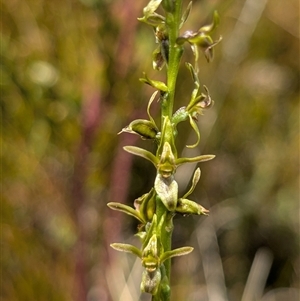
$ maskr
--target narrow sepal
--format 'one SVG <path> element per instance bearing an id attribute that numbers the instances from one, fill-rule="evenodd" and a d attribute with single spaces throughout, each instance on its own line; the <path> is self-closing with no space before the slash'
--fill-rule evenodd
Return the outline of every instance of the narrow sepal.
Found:
<path id="1" fill-rule="evenodd" d="M 182 248 L 172 249 L 174 250 L 164 252 L 160 259 L 161 259 L 161 262 L 165 262 L 164 261 L 169 259 L 173 257 L 176 257 L 186 255 L 192 252 L 193 251 L 193 247 L 180 247 Z"/>
<path id="2" fill-rule="evenodd" d="M 199 33 L 200 32 L 208 33 L 212 31 L 219 25 L 220 21 L 219 15 L 217 11 L 214 11 L 213 18 L 213 20 L 211 24 L 207 25 L 204 26 L 199 29 Z"/>
<path id="3" fill-rule="evenodd" d="M 214 56 L 214 49 L 213 49 L 220 41 L 221 43 L 222 37 L 220 36 L 218 40 L 212 42 L 209 46 L 205 47 L 204 48 L 203 46 L 204 54 L 208 62 L 211 62 L 213 60 Z"/>
<path id="4" fill-rule="evenodd" d="M 148 103 L 147 108 L 147 112 L 149 119 L 155 126 L 157 128 L 156 124 L 153 118 L 150 113 L 150 109 L 151 105 L 155 98 L 158 92 L 159 91 L 155 91 L 152 95 Z"/>
<path id="5" fill-rule="evenodd" d="M 198 45 L 192 44 L 191 45 L 191 49 L 193 53 L 195 60 L 194 59 L 195 63 L 195 69 L 197 73 L 199 70 L 197 63 L 199 58 L 199 50 L 197 46 Z"/>
<path id="6" fill-rule="evenodd" d="M 186 145 L 186 147 L 190 148 L 194 148 L 195 147 L 199 144 L 200 140 L 200 132 L 196 123 L 191 115 L 189 115 L 189 119 L 191 127 L 193 128 L 197 136 L 197 140 L 194 144 L 190 145 Z"/>
<path id="7" fill-rule="evenodd" d="M 158 159 L 150 152 L 144 149 L 138 147 L 132 146 L 127 146 L 123 147 L 123 149 L 128 152 L 137 156 L 143 157 L 151 162 L 156 166 L 158 163 Z"/>
<path id="8" fill-rule="evenodd" d="M 114 249 L 118 251 L 127 252 L 127 253 L 131 253 L 139 257 L 140 258 L 142 258 L 142 254 L 140 250 L 136 247 L 132 245 L 128 244 L 116 243 L 112 243 L 110 246 Z"/>
<path id="9" fill-rule="evenodd" d="M 188 5 L 181 18 L 181 22 L 179 26 L 180 29 L 186 21 L 187 20 L 192 8 L 192 1 L 190 1 Z"/>
<path id="10" fill-rule="evenodd" d="M 193 176 L 191 188 L 189 190 L 182 198 L 185 198 L 193 192 L 196 186 L 199 181 L 201 175 L 201 171 L 199 167 L 195 170 L 195 171 Z"/>
<path id="11" fill-rule="evenodd" d="M 187 62 L 186 65 L 186 66 L 189 70 L 191 74 L 194 84 L 198 87 L 200 86 L 200 83 L 199 78 L 197 74 L 197 73 L 194 68 L 191 64 Z"/>
<path id="12" fill-rule="evenodd" d="M 215 155 L 203 155 L 199 156 L 190 158 L 180 158 L 176 159 L 176 165 L 178 166 L 185 163 L 190 163 L 203 162 L 211 160 L 215 158 Z"/>
<path id="13" fill-rule="evenodd" d="M 131 207 L 124 204 L 119 203 L 115 202 L 111 202 L 106 205 L 113 210 L 119 211 L 131 216 L 135 217 L 138 220 L 143 223 L 147 222 L 142 218 L 142 217 L 138 211 Z"/>

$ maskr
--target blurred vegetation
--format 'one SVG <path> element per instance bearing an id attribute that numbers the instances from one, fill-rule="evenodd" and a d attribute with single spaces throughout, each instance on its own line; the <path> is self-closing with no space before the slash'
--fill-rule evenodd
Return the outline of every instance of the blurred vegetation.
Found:
<path id="1" fill-rule="evenodd" d="M 151 54 L 155 46 L 153 34 L 135 19 L 142 14 L 143 1 L 112 0 L 1 0 L 1 160 L 2 164 L 1 237 L 1 300 L 19 301 L 60 300 L 137 300 L 139 293 L 139 281 L 134 281 L 134 260 L 110 250 L 108 244 L 114 241 L 127 241 L 136 225 L 119 214 L 106 209 L 106 202 L 115 201 L 130 203 L 152 186 L 155 172 L 150 164 L 124 153 L 121 145 L 147 143 L 118 132 L 133 119 L 144 117 L 151 89 L 142 85 L 138 80 L 144 70 L 151 74 Z M 187 242 L 196 248 L 192 254 L 174 261 L 173 300 L 244 300 L 251 300 L 251 287 L 258 300 L 298 300 L 299 292 L 299 8 L 298 1 L 225 0 L 195 0 L 191 17 L 184 29 L 198 29 L 209 17 L 214 9 L 218 9 L 222 21 L 216 33 L 224 36 L 221 46 L 216 48 L 215 60 L 209 64 L 200 59 L 200 81 L 209 87 L 216 104 L 199 119 L 202 138 L 197 153 L 214 153 L 217 159 L 201 165 L 202 174 L 199 186 L 194 194 L 211 213 L 209 218 L 176 217 L 175 245 L 181 246 Z M 191 93 L 192 83 L 184 66 L 178 82 L 177 106 L 183 105 L 185 97 Z M 184 146 L 196 138 L 183 125 L 180 129 L 182 139 L 177 147 L 186 153 Z M 188 184 L 187 170 L 178 168 L 178 184 L 183 191 Z M 255 287 L 250 271 L 263 277 Z M 187 49 L 186 56 L 192 56 Z"/>

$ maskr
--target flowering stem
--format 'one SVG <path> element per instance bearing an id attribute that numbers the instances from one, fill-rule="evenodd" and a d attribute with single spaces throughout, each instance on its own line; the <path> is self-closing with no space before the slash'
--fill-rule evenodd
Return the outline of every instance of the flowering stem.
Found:
<path id="1" fill-rule="evenodd" d="M 183 47 L 176 44 L 176 40 L 179 35 L 179 29 L 181 16 L 182 4 L 182 0 L 173 1 L 174 8 L 172 12 L 166 12 L 166 28 L 168 33 L 169 51 L 168 55 L 167 72 L 167 80 L 168 94 L 166 100 L 162 101 L 161 106 L 161 111 L 162 117 L 161 124 L 163 124 L 165 116 L 167 116 L 171 119 L 173 114 L 173 110 L 175 94 L 176 83 L 181 59 L 183 52 Z M 171 250 L 171 246 L 173 227 L 168 227 L 168 231 L 162 231 L 162 241 L 165 252 Z M 166 212 L 166 208 L 160 200 L 157 204 L 156 215 L 157 213 L 158 218 Z M 171 259 L 167 259 L 164 263 L 167 278 L 168 278 L 170 282 L 171 271 Z M 170 135 L 173 135 L 173 139 L 175 139 L 173 129 L 170 129 Z M 170 293 L 169 295 L 165 301 L 170 300 Z M 163 138 L 160 143 L 164 143 Z M 172 218 L 170 218 L 170 223 L 172 223 Z M 153 298 L 154 301 L 156 300 L 154 296 Z M 162 148 L 160 146 L 158 149 Z"/>
<path id="2" fill-rule="evenodd" d="M 142 245 L 140 249 L 132 245 L 121 243 L 115 243 L 110 246 L 117 250 L 132 253 L 140 258 L 144 268 L 141 283 L 141 291 L 152 294 L 152 301 L 170 301 L 171 258 L 188 254 L 192 251 L 193 247 L 183 247 L 172 250 L 171 245 L 173 226 L 173 218 L 176 214 L 191 215 L 205 215 L 209 212 L 200 205 L 186 198 L 193 192 L 201 174 L 198 167 L 194 173 L 191 188 L 180 198 L 178 194 L 178 184 L 175 179 L 175 173 L 178 166 L 186 163 L 201 162 L 213 159 L 214 155 L 203 155 L 190 158 L 178 158 L 175 140 L 177 136 L 177 124 L 188 120 L 192 128 L 196 133 L 196 143 L 186 146 L 191 148 L 196 147 L 200 140 L 200 134 L 196 121 L 199 114 L 213 103 L 209 95 L 208 89 L 204 86 L 205 93 L 201 93 L 197 67 L 198 47 L 202 49 L 208 61 L 212 60 L 213 54 L 212 47 L 218 43 L 213 41 L 208 33 L 214 29 L 218 22 L 218 16 L 215 12 L 213 24 L 202 27 L 198 32 L 188 31 L 180 36 L 179 31 L 183 23 L 187 20 L 191 7 L 191 1 L 182 15 L 182 0 L 150 0 L 148 4 L 143 10 L 144 16 L 138 19 L 155 28 L 156 42 L 160 45 L 153 53 L 153 68 L 159 71 L 166 65 L 166 83 L 151 79 L 145 74 L 141 81 L 151 86 L 156 90 L 148 102 L 147 111 L 149 120 L 141 119 L 136 119 L 121 131 L 140 135 L 144 139 L 153 140 L 158 144 L 156 154 L 135 146 L 127 146 L 123 148 L 128 152 L 141 157 L 153 163 L 157 171 L 153 188 L 148 192 L 134 201 L 134 208 L 123 204 L 112 202 L 107 205 L 112 209 L 120 211 L 134 217 L 141 223 L 137 235 L 142 239 Z M 173 112 L 176 84 L 181 59 L 184 49 L 182 45 L 186 42 L 191 45 L 195 58 L 195 66 L 189 63 L 186 64 L 192 76 L 194 87 L 187 105 Z M 156 124 L 150 113 L 150 107 L 158 92 L 160 92 L 161 114 L 160 129 Z M 155 12 L 161 4 L 165 12 L 164 17 Z"/>

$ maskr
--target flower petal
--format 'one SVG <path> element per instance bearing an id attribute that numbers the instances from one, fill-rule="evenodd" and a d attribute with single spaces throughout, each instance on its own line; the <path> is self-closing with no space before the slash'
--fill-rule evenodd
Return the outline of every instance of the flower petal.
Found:
<path id="1" fill-rule="evenodd" d="M 190 124 L 194 130 L 197 136 L 197 141 L 192 145 L 187 145 L 185 146 L 189 148 L 193 148 L 195 147 L 199 144 L 200 140 L 200 132 L 196 123 L 191 115 L 189 115 Z"/>
<path id="2" fill-rule="evenodd" d="M 142 254 L 140 250 L 134 246 L 129 244 L 115 243 L 114 243 L 110 245 L 113 249 L 124 252 L 131 253 L 139 257 L 140 259 L 142 256 Z"/>
<path id="3" fill-rule="evenodd" d="M 211 160 L 215 158 L 215 155 L 203 155 L 199 156 L 190 158 L 178 158 L 176 161 L 176 165 L 178 166 L 185 163 L 191 163 L 202 162 Z"/>
<path id="4" fill-rule="evenodd" d="M 192 185 L 188 192 L 181 198 L 185 198 L 193 192 L 199 180 L 201 175 L 201 171 L 199 167 L 195 170 L 192 181 Z"/>
<path id="5" fill-rule="evenodd" d="M 192 1 L 190 1 L 188 5 L 181 18 L 181 22 L 179 28 L 181 28 L 186 21 L 187 20 L 192 8 Z"/>
<path id="6" fill-rule="evenodd" d="M 119 203 L 115 202 L 111 202 L 106 205 L 113 210 L 119 211 L 127 214 L 134 217 L 140 221 L 140 222 L 144 223 L 146 222 L 139 213 L 138 211 L 131 207 L 124 204 Z"/>
<path id="7" fill-rule="evenodd" d="M 169 177 L 170 178 L 165 178 L 161 175 L 158 173 L 156 177 L 154 187 L 158 196 L 168 210 L 172 212 L 176 209 L 178 194 L 178 185 L 173 176 Z"/>
<path id="8" fill-rule="evenodd" d="M 173 257 L 176 257 L 186 255 L 192 252 L 194 248 L 192 247 L 180 247 L 182 248 L 172 249 L 174 250 L 164 252 L 162 256 L 161 257 L 161 262 L 165 262 L 164 261 L 169 259 Z"/>
<path id="9" fill-rule="evenodd" d="M 132 146 L 124 146 L 123 149 L 128 152 L 137 156 L 143 157 L 144 158 L 148 160 L 153 163 L 155 167 L 156 167 L 159 162 L 155 155 L 154 155 L 150 152 L 144 149 L 138 147 Z"/>
<path id="10" fill-rule="evenodd" d="M 219 24 L 220 20 L 219 15 L 217 11 L 214 11 L 213 18 L 213 20 L 211 24 L 204 26 L 199 29 L 199 33 L 200 32 L 208 33 L 214 30 Z"/>

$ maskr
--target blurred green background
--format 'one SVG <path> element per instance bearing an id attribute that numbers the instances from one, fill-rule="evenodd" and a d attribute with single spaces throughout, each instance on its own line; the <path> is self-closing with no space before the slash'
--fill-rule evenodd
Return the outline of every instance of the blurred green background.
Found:
<path id="1" fill-rule="evenodd" d="M 87 301 L 123 301 L 150 300 L 148 295 L 139 293 L 141 263 L 132 256 L 113 251 L 108 247 L 111 242 L 139 243 L 133 237 L 137 224 L 129 217 L 109 210 L 106 205 L 110 200 L 130 204 L 152 186 L 156 174 L 152 165 L 123 151 L 122 145 L 139 145 L 154 151 L 154 145 L 129 134 L 116 134 L 133 119 L 146 117 L 146 105 L 153 90 L 138 81 L 144 71 L 154 78 L 164 78 L 164 70 L 158 73 L 152 69 L 151 55 L 156 46 L 152 30 L 137 20 L 148 1 L 136 0 L 1 0 L 1 185 L 1 301 L 60 301 L 64 300 Z M 192 245 L 195 249 L 191 255 L 173 260 L 172 301 L 250 301 L 299 301 L 299 92 L 299 4 L 297 0 L 282 1 L 252 0 L 195 0 L 191 16 L 182 30 L 196 30 L 211 18 L 214 9 L 218 9 L 221 19 L 220 26 L 213 35 L 216 40 L 221 34 L 224 40 L 216 47 L 215 60 L 209 64 L 200 56 L 200 83 L 207 85 L 215 102 L 215 106 L 199 118 L 201 141 L 197 149 L 187 151 L 185 145 L 194 142 L 196 137 L 187 125 L 179 126 L 178 152 L 188 155 L 207 153 L 217 155 L 214 160 L 201 165 L 202 175 L 193 198 L 212 212 L 209 217 L 175 217 L 174 246 Z M 176 108 L 187 104 L 192 88 L 192 81 L 184 65 L 179 75 Z M 176 178 L 183 194 L 196 165 L 179 167 Z M 183 61 L 193 61 L 191 51 L 187 48 Z M 158 116 L 158 104 L 153 104 L 152 114 Z"/>

